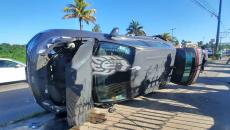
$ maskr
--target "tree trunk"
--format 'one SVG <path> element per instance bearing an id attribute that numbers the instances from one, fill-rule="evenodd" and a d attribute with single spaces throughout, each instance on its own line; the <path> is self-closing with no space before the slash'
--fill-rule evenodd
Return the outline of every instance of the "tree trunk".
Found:
<path id="1" fill-rule="evenodd" d="M 82 20 L 83 19 L 79 19 L 80 26 L 80 30 L 82 30 L 83 29 Z"/>

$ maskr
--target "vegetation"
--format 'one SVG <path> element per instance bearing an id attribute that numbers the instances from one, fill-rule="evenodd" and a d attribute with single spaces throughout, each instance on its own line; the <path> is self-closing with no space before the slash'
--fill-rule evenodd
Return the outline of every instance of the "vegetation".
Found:
<path id="1" fill-rule="evenodd" d="M 171 40 L 174 44 L 174 46 L 178 46 L 179 45 L 179 41 L 176 37 L 172 37 L 172 40 Z"/>
<path id="2" fill-rule="evenodd" d="M 161 36 L 164 40 L 169 41 L 174 43 L 174 46 L 178 46 L 179 44 L 179 42 L 177 38 L 175 37 L 173 37 L 169 34 L 171 33 L 163 33 Z"/>
<path id="3" fill-rule="evenodd" d="M 220 47 L 220 49 L 230 49 L 230 44 L 221 44 Z"/>
<path id="4" fill-rule="evenodd" d="M 130 26 L 126 29 L 127 31 L 127 35 L 144 36 L 146 36 L 146 34 L 143 29 L 143 25 L 142 27 L 138 21 L 131 20 L 133 21 L 128 25 Z"/>
<path id="5" fill-rule="evenodd" d="M 24 64 L 26 61 L 26 46 L 24 45 L 11 45 L 6 43 L 2 43 L 1 45 L 0 43 L 0 58 L 8 58 L 23 62 Z"/>
<path id="6" fill-rule="evenodd" d="M 191 43 L 191 41 L 182 40 L 181 43 L 182 47 L 186 47 L 187 45 L 187 43 Z"/>
<path id="7" fill-rule="evenodd" d="M 81 31 L 83 28 L 83 23 L 81 22 L 86 22 L 84 23 L 89 24 L 90 22 L 95 23 L 96 19 L 96 18 L 97 17 L 93 16 L 96 12 L 96 9 L 91 9 L 87 10 L 86 8 L 91 5 L 84 0 L 74 0 L 74 3 L 72 4 L 68 4 L 67 7 L 64 8 L 64 12 L 68 13 L 62 18 L 67 19 L 75 18 L 79 20 L 80 28 Z"/>
<path id="8" fill-rule="evenodd" d="M 97 24 L 93 27 L 92 31 L 95 32 L 102 32 L 101 29 L 100 25 L 98 24 Z"/>
<path id="9" fill-rule="evenodd" d="M 223 50 L 224 49 L 230 50 L 230 43 L 223 43 L 219 45 L 219 49 Z M 214 47 L 214 43 L 207 43 L 203 46 L 206 48 L 210 48 L 213 49 Z"/>
<path id="10" fill-rule="evenodd" d="M 202 47 L 203 45 L 203 41 L 199 41 L 198 43 L 197 41 L 198 47 Z"/>
<path id="11" fill-rule="evenodd" d="M 167 41 L 172 41 L 172 35 L 171 37 L 170 33 L 163 33 L 162 36 L 163 39 Z"/>

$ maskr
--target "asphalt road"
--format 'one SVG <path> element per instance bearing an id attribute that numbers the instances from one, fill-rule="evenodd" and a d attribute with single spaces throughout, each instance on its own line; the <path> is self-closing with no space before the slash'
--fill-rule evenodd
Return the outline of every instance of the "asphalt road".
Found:
<path id="1" fill-rule="evenodd" d="M 7 124 L 5 123 L 10 123 L 10 122 L 22 119 L 42 111 L 44 111 L 41 107 L 37 105 L 35 101 L 32 93 L 27 83 L 23 82 L 19 83 L 16 83 L 4 85 L 0 85 L 0 126 Z"/>
<path id="2" fill-rule="evenodd" d="M 113 113 L 106 112 L 106 121 L 102 123 L 94 124 L 87 122 L 81 127 L 81 130 L 96 130 L 107 129 L 112 130 L 116 129 L 123 130 L 128 129 L 132 130 L 163 129 L 167 130 L 182 129 L 195 130 L 199 129 L 226 130 L 230 130 L 230 106 L 229 102 L 230 96 L 230 65 L 223 64 L 227 61 L 220 61 L 222 62 L 209 63 L 206 71 L 201 74 L 196 84 L 189 86 L 185 86 L 170 84 L 164 89 L 160 90 L 155 93 L 139 97 L 127 102 L 122 103 L 115 106 L 117 110 Z M 5 118 L 9 120 L 9 118 L 14 119 L 16 115 L 21 115 L 18 113 L 32 113 L 36 110 L 42 110 L 34 101 L 31 91 L 27 88 L 22 88 L 20 89 L 0 92 L 0 121 Z M 66 120 L 63 118 L 57 118 L 51 114 L 46 114 L 46 115 L 28 120 L 4 127 L 3 130 L 13 129 L 22 130 L 33 130 L 33 126 L 28 125 L 35 122 L 34 127 L 39 130 L 50 130 L 48 129 L 62 130 L 67 129 L 66 125 Z M 15 86 L 24 86 L 18 85 Z"/>

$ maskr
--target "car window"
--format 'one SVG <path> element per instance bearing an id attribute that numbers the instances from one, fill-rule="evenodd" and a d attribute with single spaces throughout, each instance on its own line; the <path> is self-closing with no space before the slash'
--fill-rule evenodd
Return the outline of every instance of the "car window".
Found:
<path id="1" fill-rule="evenodd" d="M 16 67 L 17 63 L 15 62 L 4 60 L 0 60 L 0 68 L 5 68 Z"/>
<path id="2" fill-rule="evenodd" d="M 114 100 L 113 97 L 117 99 L 115 100 L 122 100 L 126 99 L 128 94 L 128 90 L 127 90 L 130 78 L 129 78 L 131 74 L 131 71 L 128 71 L 124 72 L 117 72 L 111 75 L 95 75 L 93 79 L 93 83 L 95 87 L 94 93 L 95 92 L 96 92 L 95 96 L 99 102 L 106 102 Z M 106 42 L 101 42 L 100 45 L 99 49 L 96 55 L 97 56 L 118 56 L 124 58 L 129 64 L 133 64 L 134 57 L 135 51 L 134 49 L 127 46 L 124 46 L 117 44 Z M 119 93 L 118 91 L 119 89 Z"/>
<path id="3" fill-rule="evenodd" d="M 172 47 L 168 44 L 163 42 L 149 42 L 149 44 L 148 42 L 149 46 L 157 48 L 170 48 Z"/>
<path id="4" fill-rule="evenodd" d="M 134 51 L 133 49 L 126 46 L 122 46 L 118 44 L 109 43 L 105 42 L 101 42 L 100 45 L 100 47 L 98 51 L 97 56 L 108 55 L 116 55 L 126 59 L 130 64 L 132 64 L 134 59 L 132 58 L 135 56 L 133 56 L 135 52 Z"/>

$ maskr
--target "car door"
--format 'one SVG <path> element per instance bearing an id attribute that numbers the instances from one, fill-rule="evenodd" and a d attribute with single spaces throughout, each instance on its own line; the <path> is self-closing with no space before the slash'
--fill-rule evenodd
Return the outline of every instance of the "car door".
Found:
<path id="1" fill-rule="evenodd" d="M 7 60 L 0 60 L 0 83 L 3 83 L 16 81 L 25 80 L 25 66 L 21 64 L 11 61 Z"/>
<path id="2" fill-rule="evenodd" d="M 15 78 L 14 76 L 15 81 L 21 81 L 26 80 L 25 67 L 26 66 L 20 63 L 15 62 L 16 64 L 17 65 L 13 64 L 16 66 L 13 66 L 14 70 L 13 69 L 13 74 L 15 74 Z"/>

